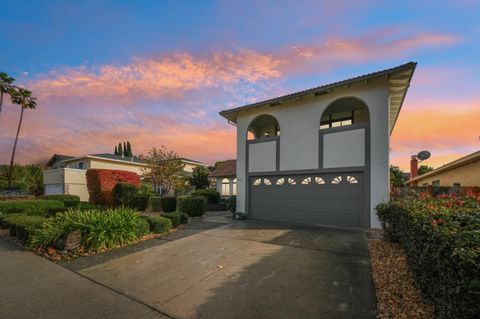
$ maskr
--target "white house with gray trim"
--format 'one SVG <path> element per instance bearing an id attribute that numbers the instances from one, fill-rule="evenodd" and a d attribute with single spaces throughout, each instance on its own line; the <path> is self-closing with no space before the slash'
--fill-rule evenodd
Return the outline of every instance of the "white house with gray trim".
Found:
<path id="1" fill-rule="evenodd" d="M 389 139 L 397 119 L 417 63 L 411 62 L 400 66 L 264 101 L 220 112 L 222 116 L 237 127 L 237 212 L 245 212 L 249 218 L 359 228 L 380 227 L 374 209 L 376 205 L 389 199 Z"/>

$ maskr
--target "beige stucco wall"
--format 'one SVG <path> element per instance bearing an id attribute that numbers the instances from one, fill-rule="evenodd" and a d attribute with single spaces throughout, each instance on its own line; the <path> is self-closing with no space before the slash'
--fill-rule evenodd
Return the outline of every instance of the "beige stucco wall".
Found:
<path id="1" fill-rule="evenodd" d="M 145 166 L 134 163 L 130 164 L 110 161 L 106 161 L 98 159 L 89 159 L 89 167 L 87 168 L 98 169 L 105 169 L 120 170 L 134 172 L 140 175 L 142 175 L 142 173 L 141 168 Z"/>
<path id="2" fill-rule="evenodd" d="M 432 185 L 432 182 L 438 180 L 440 181 L 440 186 L 453 186 L 453 184 L 458 183 L 462 186 L 480 186 L 480 160 L 469 163 L 465 165 L 424 178 L 418 180 L 416 185 L 421 186 L 425 184 Z"/>
<path id="3" fill-rule="evenodd" d="M 44 185 L 55 185 L 62 184 L 64 189 L 64 193 L 79 196 L 81 201 L 89 201 L 89 196 L 88 191 L 86 183 L 86 170 L 75 169 L 67 168 L 60 168 L 62 169 L 49 170 L 43 171 L 44 179 Z"/>

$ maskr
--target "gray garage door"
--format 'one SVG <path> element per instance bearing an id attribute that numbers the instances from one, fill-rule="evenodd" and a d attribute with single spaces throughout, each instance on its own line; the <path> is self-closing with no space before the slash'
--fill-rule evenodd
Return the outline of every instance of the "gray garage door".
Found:
<path id="1" fill-rule="evenodd" d="M 262 176 L 250 177 L 249 189 L 250 215 L 255 219 L 298 222 L 314 224 L 355 227 L 364 227 L 363 219 L 364 213 L 365 182 L 362 173 L 351 173 L 296 175 Z"/>

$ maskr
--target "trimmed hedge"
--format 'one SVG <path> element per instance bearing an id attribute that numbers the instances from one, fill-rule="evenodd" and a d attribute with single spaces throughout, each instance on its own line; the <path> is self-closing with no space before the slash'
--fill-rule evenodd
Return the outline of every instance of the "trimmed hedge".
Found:
<path id="1" fill-rule="evenodd" d="M 51 213 L 53 214 L 66 208 L 63 202 L 54 200 L 8 200 L 6 201 L 0 201 L 0 213 L 9 214 L 16 214 L 21 213 L 38 211 L 40 215 Z M 32 215 L 36 215 L 33 212 Z"/>
<path id="2" fill-rule="evenodd" d="M 480 313 L 480 231 L 480 210 L 471 198 L 450 198 L 436 199 L 409 197 L 396 202 L 378 205 L 376 210 L 383 227 L 386 238 L 399 243 L 403 248 L 406 254 L 408 263 L 423 294 L 435 304 L 436 318 L 473 318 Z"/>
<path id="3" fill-rule="evenodd" d="M 180 223 L 183 224 L 188 224 L 189 219 L 189 215 L 185 213 L 179 213 L 180 215 Z"/>
<path id="4" fill-rule="evenodd" d="M 202 216 L 205 212 L 205 202 L 204 198 L 198 197 L 183 196 L 179 196 L 177 199 L 177 210 L 178 212 L 187 214 L 191 217 L 193 217 Z"/>
<path id="5" fill-rule="evenodd" d="M 208 199 L 208 203 L 213 204 L 219 203 L 221 199 L 221 197 L 220 193 L 213 189 L 201 189 L 203 190 L 198 190 L 192 193 L 191 195 L 194 196 L 203 196 Z"/>
<path id="6" fill-rule="evenodd" d="M 118 183 L 113 187 L 112 192 L 113 201 L 115 206 L 129 206 L 132 201 L 134 196 L 136 195 L 137 189 L 134 185 L 126 183 Z"/>
<path id="7" fill-rule="evenodd" d="M 148 208 L 149 198 L 146 196 L 134 196 L 131 201 L 129 205 L 131 207 L 140 211 L 144 211 Z"/>
<path id="8" fill-rule="evenodd" d="M 55 200 L 63 202 L 65 207 L 72 207 L 77 206 L 80 202 L 80 197 L 76 195 L 66 194 L 57 194 L 53 195 L 48 195 L 44 196 L 45 199 L 50 200 Z"/>
<path id="9" fill-rule="evenodd" d="M 147 216 L 146 219 L 150 225 L 150 231 L 151 231 L 156 234 L 164 233 L 169 232 L 172 228 L 172 224 L 171 220 L 165 217 L 159 216 Z"/>
<path id="10" fill-rule="evenodd" d="M 151 197 L 150 198 L 150 207 L 152 211 L 158 212 L 162 211 L 161 201 L 161 197 L 159 196 L 153 196 Z"/>
<path id="11" fill-rule="evenodd" d="M 2 228 L 8 228 L 10 231 L 10 235 L 14 236 L 18 239 L 23 241 L 28 242 L 30 238 L 35 231 L 41 227 L 46 218 L 39 216 L 29 216 L 21 214 L 13 214 L 2 218 Z"/>
<path id="12" fill-rule="evenodd" d="M 237 196 L 233 195 L 226 199 L 226 205 L 227 209 L 231 211 L 234 215 L 236 212 L 236 197 Z"/>
<path id="13" fill-rule="evenodd" d="M 137 236 L 140 237 L 141 237 L 150 233 L 150 223 L 144 218 L 139 218 L 137 222 Z"/>
<path id="14" fill-rule="evenodd" d="M 176 210 L 177 204 L 177 199 L 174 197 L 161 197 L 161 205 L 162 211 L 166 213 L 173 212 Z"/>
<path id="15" fill-rule="evenodd" d="M 174 228 L 178 227 L 181 223 L 181 214 L 177 212 L 172 212 L 168 213 L 162 213 L 161 216 L 166 218 L 170 219 Z"/>
<path id="16" fill-rule="evenodd" d="M 88 169 L 86 173 L 88 191 L 90 196 L 90 201 L 95 204 L 99 204 L 111 207 L 114 205 L 114 201 L 112 193 L 112 189 L 119 183 L 126 183 L 138 187 L 140 183 L 139 175 L 134 172 L 123 171 L 121 170 L 99 169 Z"/>

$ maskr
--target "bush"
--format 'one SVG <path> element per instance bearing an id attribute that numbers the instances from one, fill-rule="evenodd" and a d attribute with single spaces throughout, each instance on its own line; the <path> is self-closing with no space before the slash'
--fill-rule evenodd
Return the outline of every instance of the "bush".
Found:
<path id="1" fill-rule="evenodd" d="M 38 216 L 30 216 L 18 214 L 13 214 L 2 218 L 2 228 L 9 228 L 11 236 L 14 236 L 18 239 L 27 242 L 32 235 L 34 231 L 41 227 L 42 223 L 46 220 L 44 217 Z"/>
<path id="2" fill-rule="evenodd" d="M 46 247 L 53 244 L 60 239 L 64 239 L 71 231 L 80 230 L 82 235 L 81 244 L 84 248 L 96 250 L 121 246 L 135 241 L 138 237 L 140 215 L 135 211 L 129 208 L 122 208 L 102 210 L 89 210 L 83 211 L 76 209 L 72 209 L 58 214 L 54 217 L 46 219 L 41 228 L 34 232 L 31 238 L 31 247 Z"/>
<path id="3" fill-rule="evenodd" d="M 151 197 L 150 198 L 150 207 L 152 211 L 158 212 L 162 211 L 161 201 L 161 197 L 157 196 L 153 196 Z"/>
<path id="4" fill-rule="evenodd" d="M 226 205 L 227 209 L 231 211 L 234 215 L 236 211 L 236 196 L 232 195 L 233 196 L 228 197 L 228 199 L 226 199 Z"/>
<path id="5" fill-rule="evenodd" d="M 221 197 L 220 193 L 213 189 L 201 189 L 203 190 L 198 190 L 192 193 L 191 195 L 194 196 L 203 196 L 208 199 L 208 203 L 212 204 L 219 203 L 221 198 Z"/>
<path id="6" fill-rule="evenodd" d="M 161 207 L 163 212 L 170 213 L 168 212 L 173 212 L 176 210 L 177 202 L 177 201 L 175 197 L 161 197 Z"/>
<path id="7" fill-rule="evenodd" d="M 143 196 L 150 197 L 155 195 L 155 191 L 153 185 L 150 183 L 142 182 L 139 187 L 137 191 L 137 195 L 139 196 Z"/>
<path id="8" fill-rule="evenodd" d="M 181 214 L 177 212 L 171 212 L 169 213 L 165 213 L 161 214 L 161 216 L 166 218 L 170 219 L 172 223 L 172 227 L 176 228 L 177 227 L 181 224 Z"/>
<path id="9" fill-rule="evenodd" d="M 90 210 L 100 210 L 105 209 L 105 207 L 101 205 L 95 204 L 88 202 L 81 202 L 74 208 L 77 210 L 83 211 Z"/>
<path id="10" fill-rule="evenodd" d="M 115 206 L 130 206 L 130 204 L 136 194 L 137 190 L 137 188 L 133 185 L 125 183 L 118 183 L 113 187 L 112 192 L 113 201 Z"/>
<path id="11" fill-rule="evenodd" d="M 64 194 L 58 194 L 54 195 L 48 195 L 44 196 L 45 199 L 50 200 L 55 200 L 63 202 L 65 207 L 72 207 L 77 206 L 80 202 L 80 197 L 76 195 Z"/>
<path id="12" fill-rule="evenodd" d="M 150 216 L 145 218 L 147 219 L 147 220 L 150 225 L 150 231 L 151 231 L 156 234 L 165 233 L 170 231 L 172 227 L 172 223 L 170 219 L 160 216 Z"/>
<path id="13" fill-rule="evenodd" d="M 396 202 L 378 205 L 376 209 L 379 218 L 384 228 L 385 235 L 388 239 L 400 243 L 406 254 L 408 263 L 423 294 L 435 304 L 436 318 L 472 318 L 480 312 L 480 304 L 477 299 L 480 294 L 480 249 L 480 232 L 480 211 L 472 198 L 445 197 L 438 199 L 411 196 Z"/>
<path id="14" fill-rule="evenodd" d="M 63 202 L 54 200 L 8 200 L 6 201 L 0 201 L 0 212 L 6 214 L 11 214 L 24 213 L 28 211 L 39 211 L 43 212 L 40 215 L 44 213 L 55 213 L 65 208 Z"/>
<path id="15" fill-rule="evenodd" d="M 146 210 L 148 206 L 149 198 L 145 196 L 134 196 L 131 201 L 129 206 L 135 209 L 140 211 L 144 211 Z"/>
<path id="16" fill-rule="evenodd" d="M 118 183 L 124 183 L 133 185 L 138 188 L 140 181 L 139 175 L 133 172 L 105 169 L 88 169 L 86 173 L 87 185 L 90 197 L 90 201 L 95 204 L 99 204 L 111 207 L 114 205 L 112 190 Z"/>
<path id="17" fill-rule="evenodd" d="M 141 237 L 150 233 L 150 224 L 145 218 L 141 218 L 138 220 L 137 227 L 137 236 L 140 237 Z"/>
<path id="18" fill-rule="evenodd" d="M 188 224 L 189 216 L 188 214 L 184 213 L 179 213 L 180 215 L 180 223 L 183 224 Z"/>
<path id="19" fill-rule="evenodd" d="M 203 198 L 195 197 L 184 196 L 180 196 L 177 200 L 177 211 L 181 213 L 185 213 L 189 215 L 190 217 L 201 216 L 205 213 L 205 202 Z"/>

